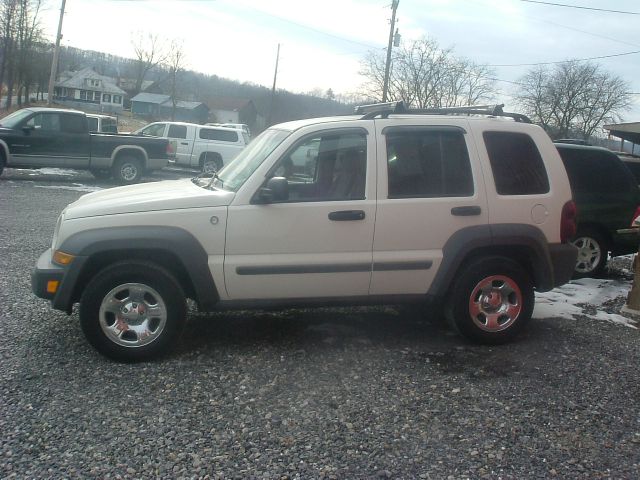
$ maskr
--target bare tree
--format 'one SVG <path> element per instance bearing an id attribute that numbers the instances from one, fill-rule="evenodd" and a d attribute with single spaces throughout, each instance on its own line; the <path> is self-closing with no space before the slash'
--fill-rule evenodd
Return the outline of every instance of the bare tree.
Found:
<path id="1" fill-rule="evenodd" d="M 606 118 L 619 118 L 620 113 L 630 107 L 631 101 L 628 84 L 620 78 L 605 71 L 599 65 L 589 62 L 569 61 L 558 64 L 553 67 L 540 66 L 533 69 L 520 79 L 521 86 L 517 96 L 518 102 L 524 111 L 553 136 L 557 138 L 566 137 L 575 131 L 586 139 L 603 124 Z"/>
<path id="2" fill-rule="evenodd" d="M 132 36 L 132 43 L 136 59 L 136 66 L 135 70 L 136 76 L 136 94 L 141 91 L 143 82 L 150 70 L 165 62 L 168 57 L 165 46 L 159 36 L 151 33 L 143 34 L 142 32 L 138 32 Z"/>
<path id="3" fill-rule="evenodd" d="M 171 121 L 175 120 L 175 116 L 178 99 L 177 93 L 178 87 L 178 78 L 180 73 L 184 71 L 186 65 L 185 60 L 185 56 L 182 41 L 174 40 L 171 43 L 170 50 L 168 56 L 167 66 L 169 70 L 171 90 L 172 110 Z"/>
<path id="4" fill-rule="evenodd" d="M 391 73 L 390 74 L 388 98 L 393 101 L 401 100 L 412 107 L 421 108 L 469 105 L 490 99 L 494 91 L 493 86 L 492 72 L 486 67 L 475 64 L 469 60 L 455 55 L 452 48 L 442 49 L 434 39 L 423 38 L 408 44 L 403 44 L 398 50 L 393 52 Z M 362 62 L 361 74 L 366 79 L 361 92 L 364 96 L 378 99 L 382 98 L 386 57 L 383 52 L 370 51 Z"/>

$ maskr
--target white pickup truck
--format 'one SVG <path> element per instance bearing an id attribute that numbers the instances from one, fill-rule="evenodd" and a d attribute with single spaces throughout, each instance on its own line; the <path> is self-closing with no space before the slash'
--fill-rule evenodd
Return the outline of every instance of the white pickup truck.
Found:
<path id="1" fill-rule="evenodd" d="M 137 134 L 167 138 L 175 142 L 176 150 L 175 161 L 169 162 L 181 166 L 202 169 L 203 172 L 212 173 L 219 170 L 241 152 L 249 142 L 248 136 L 242 131 L 237 129 L 180 122 L 157 122 L 150 124 L 135 132 Z"/>

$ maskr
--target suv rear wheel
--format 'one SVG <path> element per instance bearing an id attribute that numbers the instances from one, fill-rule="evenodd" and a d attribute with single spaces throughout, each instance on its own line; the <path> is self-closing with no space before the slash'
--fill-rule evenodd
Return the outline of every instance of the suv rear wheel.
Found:
<path id="1" fill-rule="evenodd" d="M 508 258 L 502 257 L 488 257 L 473 261 L 460 272 L 454 282 L 445 307 L 447 318 L 462 335 L 476 342 L 492 344 L 504 343 L 514 337 L 525 325 L 531 317 L 534 305 L 534 296 L 533 285 L 527 273 L 519 264 Z"/>
<path id="2" fill-rule="evenodd" d="M 606 241 L 600 233 L 589 230 L 582 230 L 577 233 L 571 243 L 579 249 L 574 274 L 574 278 L 591 277 L 596 277 L 602 274 L 607 261 L 608 251 L 608 246 Z"/>
<path id="3" fill-rule="evenodd" d="M 87 286 L 81 298 L 79 314 L 82 329 L 88 341 L 102 354 L 113 359 L 124 361 L 135 361 L 146 360 L 167 352 L 182 332 L 186 317 L 186 305 L 185 296 L 179 284 L 169 272 L 153 263 L 143 262 L 122 262 L 108 267 L 94 276 Z"/>

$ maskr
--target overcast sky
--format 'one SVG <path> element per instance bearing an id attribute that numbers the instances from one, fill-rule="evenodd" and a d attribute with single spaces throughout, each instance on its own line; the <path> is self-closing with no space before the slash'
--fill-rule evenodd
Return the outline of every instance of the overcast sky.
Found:
<path id="1" fill-rule="evenodd" d="M 358 75 L 361 59 L 368 50 L 378 49 L 384 51 L 388 38 L 391 0 L 116 0 L 67 0 L 63 29 L 63 44 L 133 58 L 131 39 L 134 32 L 152 32 L 168 40 L 177 39 L 183 42 L 189 69 L 268 86 L 273 82 L 277 43 L 281 44 L 278 87 L 297 92 L 331 88 L 338 93 L 356 93 L 363 79 Z M 518 0 L 400 0 L 397 16 L 397 26 L 404 42 L 425 36 L 435 38 L 443 47 L 454 47 L 456 54 L 482 64 L 495 65 L 529 64 L 639 52 L 597 60 L 604 68 L 628 81 L 632 92 L 640 93 L 640 0 L 559 0 L 550 2 L 639 13 L 637 15 L 546 5 Z M 531 66 L 495 66 L 494 71 L 501 91 L 496 100 L 512 106 L 513 82 L 522 76 Z M 54 39 L 61 0 L 47 0 L 43 24 L 47 35 Z M 640 95 L 634 95 L 635 108 L 625 115 L 627 121 L 640 121 Z"/>

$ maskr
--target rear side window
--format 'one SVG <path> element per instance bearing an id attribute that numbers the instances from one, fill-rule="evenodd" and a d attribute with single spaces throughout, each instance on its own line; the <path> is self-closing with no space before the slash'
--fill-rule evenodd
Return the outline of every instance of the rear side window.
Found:
<path id="1" fill-rule="evenodd" d="M 616 156 L 603 151 L 573 148 L 558 148 L 559 152 L 568 175 L 572 190 L 576 193 L 590 194 L 615 193 L 625 193 L 630 191 L 634 186 L 632 178 L 628 171 Z"/>
<path id="2" fill-rule="evenodd" d="M 65 114 L 61 114 L 61 131 L 63 132 L 75 134 L 85 133 L 89 130 L 87 128 L 86 117 L 81 115 Z"/>
<path id="3" fill-rule="evenodd" d="M 183 125 L 170 125 L 169 128 L 167 138 L 186 139 L 187 135 L 187 127 Z"/>
<path id="4" fill-rule="evenodd" d="M 87 117 L 89 131 L 94 132 L 98 132 L 98 119 L 94 117 Z"/>
<path id="5" fill-rule="evenodd" d="M 549 193 L 549 183 L 546 170 L 540 154 L 534 141 L 526 134 L 514 132 L 484 132 L 483 136 L 491 165 L 497 193 L 501 195 L 524 195 Z"/>
<path id="6" fill-rule="evenodd" d="M 200 130 L 199 138 L 203 139 L 230 142 L 238 142 L 238 135 L 237 131 L 214 129 L 204 128 Z"/>
<path id="7" fill-rule="evenodd" d="M 434 197 L 472 196 L 474 192 L 473 180 L 467 148 L 462 131 L 457 130 L 441 130 L 399 127 L 390 129 L 386 133 L 389 198 Z"/>

